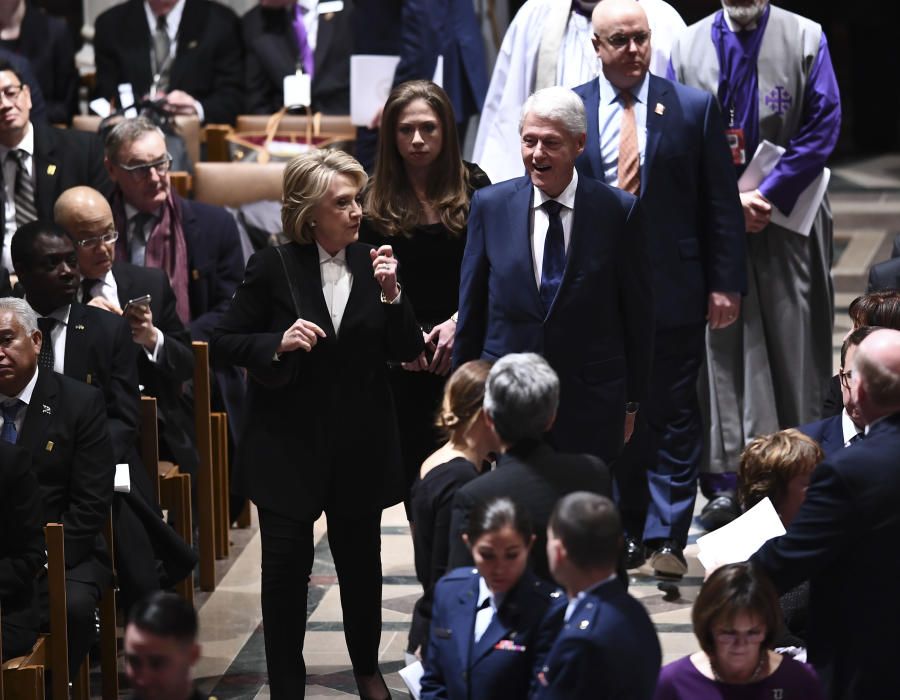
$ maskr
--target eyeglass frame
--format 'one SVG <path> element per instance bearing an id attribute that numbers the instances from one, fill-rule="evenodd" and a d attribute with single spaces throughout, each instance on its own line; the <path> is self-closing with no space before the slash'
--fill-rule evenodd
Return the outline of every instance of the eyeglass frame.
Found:
<path id="1" fill-rule="evenodd" d="M 15 102 L 28 87 L 25 83 L 21 83 L 17 85 L 8 85 L 0 90 L 0 99 L 5 99 L 11 103 Z M 14 95 L 8 94 L 10 89 L 15 91 Z"/>
<path id="2" fill-rule="evenodd" d="M 600 35 L 593 33 L 594 38 L 598 41 L 605 41 L 608 45 L 617 50 L 622 50 L 629 47 L 633 41 L 637 47 L 643 47 L 651 38 L 652 33 L 650 29 L 643 31 L 634 32 L 630 34 L 620 33 L 601 39 Z"/>
<path id="3" fill-rule="evenodd" d="M 159 177 L 162 177 L 169 173 L 173 161 L 173 157 L 168 151 L 162 159 L 148 163 L 142 163 L 134 165 L 127 165 L 115 162 L 115 166 L 126 172 L 132 179 L 141 180 L 148 178 L 150 174 L 150 169 L 155 169 Z"/>
<path id="4" fill-rule="evenodd" d="M 846 371 L 841 367 L 838 372 L 840 384 L 849 390 L 852 377 L 853 371 L 852 369 Z"/>
<path id="5" fill-rule="evenodd" d="M 120 233 L 116 230 L 114 230 L 101 235 L 74 241 L 75 245 L 80 249 L 95 248 L 103 244 L 113 243 L 117 241 Z"/>
<path id="6" fill-rule="evenodd" d="M 748 631 L 726 630 L 720 630 L 713 633 L 715 640 L 723 645 L 734 646 L 739 640 L 749 645 L 760 644 L 764 641 L 766 634 L 766 628 Z"/>

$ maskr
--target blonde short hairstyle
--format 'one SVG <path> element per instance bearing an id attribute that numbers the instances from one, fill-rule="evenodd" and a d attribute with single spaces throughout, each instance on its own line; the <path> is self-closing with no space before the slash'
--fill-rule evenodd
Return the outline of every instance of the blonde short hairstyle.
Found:
<path id="1" fill-rule="evenodd" d="M 808 436 L 795 429 L 787 429 L 773 434 L 757 437 L 747 444 L 742 453 L 738 473 L 738 501 L 744 509 L 748 509 L 767 497 L 771 499 L 777 509 L 779 502 L 786 492 L 789 482 L 795 477 L 812 473 L 816 466 L 824 460 L 825 456 L 819 444 Z"/>
<path id="2" fill-rule="evenodd" d="M 322 199 L 330 187 L 335 176 L 339 174 L 346 176 L 360 189 L 366 184 L 368 178 L 362 166 L 351 156 L 343 151 L 329 150 L 314 150 L 296 157 L 287 163 L 283 177 L 283 201 L 281 215 L 284 234 L 290 239 L 300 244 L 310 244 L 314 242 L 314 231 L 309 224 L 312 212 Z"/>

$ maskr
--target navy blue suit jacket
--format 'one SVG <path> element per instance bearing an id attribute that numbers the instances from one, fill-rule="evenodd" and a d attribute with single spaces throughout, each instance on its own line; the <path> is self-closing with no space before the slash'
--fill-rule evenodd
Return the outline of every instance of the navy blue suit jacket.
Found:
<path id="1" fill-rule="evenodd" d="M 822 419 L 818 421 L 801 426 L 796 428 L 801 432 L 817 442 L 818 442 L 824 452 L 826 457 L 830 457 L 834 453 L 844 448 L 844 441 L 842 423 L 842 413 Z"/>
<path id="2" fill-rule="evenodd" d="M 563 278 L 555 300 L 545 316 L 534 274 L 530 229 L 533 188 L 528 175 L 475 191 L 471 204 L 467 242 L 461 270 L 459 317 L 454 350 L 454 366 L 479 357 L 494 360 L 513 352 L 541 353 L 560 376 L 561 401 L 550 439 L 560 451 L 592 453 L 611 463 L 623 446 L 625 401 L 640 401 L 646 396 L 654 330 L 652 290 L 640 205 L 633 196 L 587 177 L 579 177 L 574 204 L 574 218 Z"/>
<path id="3" fill-rule="evenodd" d="M 649 700 L 653 698 L 661 663 L 661 651 L 655 629 L 643 605 L 628 594 L 618 579 L 601 584 L 589 591 L 578 604 L 567 623 L 563 624 L 551 648 L 543 659 L 538 659 L 530 697 L 536 700 L 563 700 L 584 699 Z M 545 627 L 559 626 L 568 601 L 563 598 L 547 615 Z"/>
<path id="4" fill-rule="evenodd" d="M 519 700 L 526 696 L 531 672 L 539 648 L 544 654 L 553 640 L 549 630 L 540 638 L 542 620 L 551 603 L 562 597 L 560 593 L 527 570 L 516 586 L 506 595 L 498 612 L 478 642 L 474 643 L 474 624 L 477 611 L 480 576 L 475 568 L 458 568 L 441 578 L 436 587 L 428 645 L 424 655 L 425 674 L 422 680 L 421 700 Z"/>
<path id="5" fill-rule="evenodd" d="M 900 537 L 900 471 L 897 467 L 900 441 L 900 412 L 872 424 L 865 439 L 834 453 L 815 469 L 803 505 L 783 536 L 770 540 L 750 559 L 766 571 L 781 594 L 808 579 L 810 583 L 810 605 L 808 641 L 809 660 L 815 667 L 832 698 L 859 699 L 881 697 L 895 680 L 900 641 L 893 623 L 900 619 L 900 598 L 896 594 L 896 583 L 900 576 L 900 560 L 895 549 Z M 877 577 L 864 574 L 878 570 Z"/>
<path id="6" fill-rule="evenodd" d="M 724 125 L 714 97 L 705 92 L 650 75 L 646 123 L 647 137 L 641 175 L 641 199 L 652 269 L 657 328 L 670 328 L 705 323 L 709 291 L 746 293 L 745 228 L 734 169 L 724 134 Z M 580 174 L 604 180 L 604 166 L 600 152 L 598 114 L 600 92 L 598 79 L 573 89 L 584 100 L 587 116 L 587 139 L 584 151 L 575 162 Z"/>
<path id="7" fill-rule="evenodd" d="M 894 257 L 895 258 L 875 264 L 870 268 L 868 280 L 867 292 L 871 292 L 883 290 L 896 290 L 900 289 L 900 258 Z"/>

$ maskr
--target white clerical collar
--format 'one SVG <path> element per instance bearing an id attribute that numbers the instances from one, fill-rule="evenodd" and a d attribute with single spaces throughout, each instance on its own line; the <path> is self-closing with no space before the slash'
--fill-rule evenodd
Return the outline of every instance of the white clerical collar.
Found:
<path id="1" fill-rule="evenodd" d="M 8 152 L 16 150 L 21 150 L 28 154 L 30 157 L 34 157 L 34 130 L 30 121 L 26 126 L 25 132 L 20 142 L 11 148 L 4 145 L 0 145 L 0 162 L 4 161 Z"/>
<path id="2" fill-rule="evenodd" d="M 4 403 L 14 399 L 18 399 L 27 406 L 30 404 L 34 389 L 35 388 L 38 376 L 38 369 L 36 366 L 33 375 L 21 392 L 15 396 L 7 396 L 4 394 L 0 393 L 0 403 Z"/>
<path id="3" fill-rule="evenodd" d="M 317 242 L 315 244 L 318 250 L 319 262 L 320 264 L 328 262 L 336 262 L 346 264 L 346 248 L 341 249 L 336 255 L 332 256 Z"/>
<path id="4" fill-rule="evenodd" d="M 843 443 L 845 446 L 849 443 L 851 439 L 863 432 L 855 426 L 846 408 L 843 408 L 841 414 L 841 419 Z"/>
<path id="5" fill-rule="evenodd" d="M 537 187 L 533 186 L 534 193 L 532 206 L 536 209 L 541 207 L 543 203 L 552 199 L 558 202 L 569 209 L 574 211 L 574 203 L 578 180 L 578 173 L 574 168 L 572 179 L 569 184 L 558 197 L 550 197 Z"/>
<path id="6" fill-rule="evenodd" d="M 601 70 L 600 75 L 598 76 L 600 95 L 600 103 L 606 105 L 611 104 L 617 100 L 622 90 L 612 85 Z M 630 91 L 634 99 L 642 104 L 646 104 L 648 100 L 649 86 L 649 70 L 636 90 L 633 87 Z"/>

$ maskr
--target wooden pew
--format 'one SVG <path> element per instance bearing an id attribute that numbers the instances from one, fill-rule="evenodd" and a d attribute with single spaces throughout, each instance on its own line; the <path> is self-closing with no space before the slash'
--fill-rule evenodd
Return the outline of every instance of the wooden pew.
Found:
<path id="1" fill-rule="evenodd" d="M 213 440 L 211 424 L 209 351 L 207 342 L 193 341 L 192 346 L 195 361 L 194 376 L 194 406 L 196 439 L 199 457 L 198 478 L 199 551 L 200 561 L 200 588 L 204 591 L 214 591 L 216 586 L 215 577 L 216 544 L 215 537 L 216 508 L 215 487 L 213 475 Z"/>

